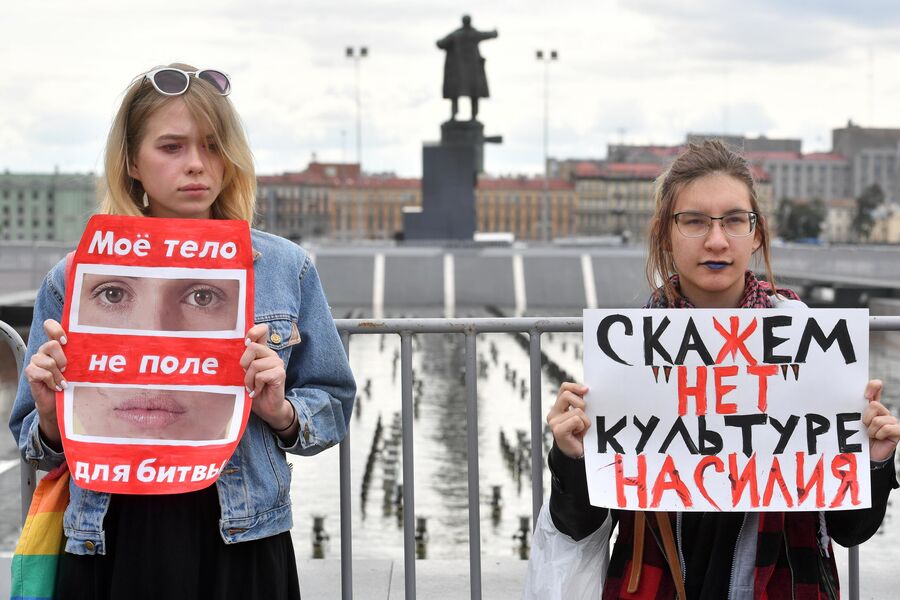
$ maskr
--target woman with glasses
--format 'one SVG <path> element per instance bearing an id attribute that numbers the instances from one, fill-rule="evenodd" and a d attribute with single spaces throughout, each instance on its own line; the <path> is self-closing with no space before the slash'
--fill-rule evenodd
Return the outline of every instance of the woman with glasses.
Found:
<path id="1" fill-rule="evenodd" d="M 584 411 L 587 388 L 571 381 L 563 384 L 547 419 L 555 439 L 548 462 L 553 475 L 549 510 L 555 528 L 577 541 L 586 539 L 609 519 L 619 527 L 604 585 L 603 599 L 666 599 L 836 598 L 839 588 L 830 538 L 847 547 L 861 543 L 875 533 L 883 518 L 890 489 L 897 487 L 893 457 L 900 435 L 898 422 L 880 402 L 882 383 L 873 379 L 863 391 L 869 403 L 863 417 L 869 436 L 871 462 L 872 508 L 862 511 L 779 513 L 763 521 L 754 513 L 663 513 L 672 527 L 657 527 L 644 513 L 598 508 L 589 503 L 584 461 L 583 437 L 591 424 Z M 677 158 L 657 183 L 656 210 L 650 229 L 647 274 L 653 292 L 645 308 L 771 308 L 786 301 L 800 303 L 792 290 L 775 287 L 770 261 L 767 223 L 760 211 L 755 184 L 747 161 L 718 142 L 711 141 L 692 145 Z M 762 255 L 767 279 L 761 281 L 749 268 L 753 255 Z M 671 564 L 668 557 L 677 556 L 678 564 Z"/>
<path id="2" fill-rule="evenodd" d="M 112 495 L 84 490 L 70 483 L 70 501 L 63 518 L 67 544 L 57 572 L 57 598 L 236 598 L 299 599 L 299 587 L 291 535 L 290 470 L 285 454 L 313 455 L 340 442 L 346 432 L 355 396 L 355 384 L 315 268 L 304 250 L 283 239 L 251 229 L 254 254 L 255 326 L 249 329 L 241 363 L 253 410 L 240 443 L 215 484 L 199 492 L 153 496 Z M 175 64 L 142 74 L 128 87 L 108 137 L 105 161 L 106 188 L 100 211 L 116 215 L 253 221 L 255 194 L 254 164 L 240 121 L 228 97 L 232 83 L 223 72 Z M 54 392 L 65 388 L 66 336 L 60 324 L 65 294 L 65 266 L 63 261 L 48 274 L 36 298 L 25 369 L 11 416 L 11 429 L 26 460 L 39 469 L 50 470 L 64 462 Z"/>

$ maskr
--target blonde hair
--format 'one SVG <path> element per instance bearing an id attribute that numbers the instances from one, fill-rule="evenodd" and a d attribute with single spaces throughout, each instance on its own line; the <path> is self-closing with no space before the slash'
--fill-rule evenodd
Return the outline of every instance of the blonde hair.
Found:
<path id="1" fill-rule="evenodd" d="M 143 188 L 140 182 L 130 176 L 129 171 L 146 132 L 146 124 L 153 114 L 168 103 L 179 99 L 184 101 L 191 115 L 214 140 L 223 159 L 224 167 L 222 189 L 211 208 L 213 218 L 222 219 L 244 220 L 252 223 L 256 198 L 256 179 L 252 156 L 239 118 L 230 100 L 216 92 L 208 82 L 192 76 L 186 93 L 176 96 L 160 95 L 142 73 L 133 81 L 126 90 L 108 136 L 105 155 L 106 190 L 100 205 L 100 213 L 105 214 L 143 216 Z M 187 71 L 197 71 L 194 67 L 181 63 L 174 63 L 167 66 Z"/>
<path id="2" fill-rule="evenodd" d="M 676 271 L 671 249 L 671 237 L 673 233 L 673 214 L 678 194 L 691 182 L 706 175 L 717 174 L 729 175 L 745 184 L 749 193 L 752 211 L 758 215 L 755 233 L 760 243 L 757 251 L 761 251 L 769 285 L 775 290 L 775 280 L 770 261 L 770 238 L 766 219 L 760 210 L 757 191 L 750 165 L 743 157 L 717 140 L 707 140 L 700 144 L 691 143 L 685 151 L 677 157 L 666 171 L 657 179 L 655 197 L 655 214 L 651 220 L 648 239 L 649 250 L 646 268 L 646 276 L 651 288 L 664 295 L 670 303 L 680 299 L 679 291 L 671 284 L 670 277 Z"/>

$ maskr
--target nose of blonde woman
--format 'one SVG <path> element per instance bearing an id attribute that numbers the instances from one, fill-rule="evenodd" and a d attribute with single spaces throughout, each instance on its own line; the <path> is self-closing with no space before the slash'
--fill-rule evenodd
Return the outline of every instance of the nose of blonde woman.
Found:
<path id="1" fill-rule="evenodd" d="M 163 331 L 179 329 L 173 321 L 177 318 L 178 313 L 174 306 L 165 306 L 162 295 L 158 289 L 149 289 L 145 296 L 145 300 L 140 306 L 136 307 L 135 314 L 132 315 L 133 319 L 133 326 L 137 329 Z"/>

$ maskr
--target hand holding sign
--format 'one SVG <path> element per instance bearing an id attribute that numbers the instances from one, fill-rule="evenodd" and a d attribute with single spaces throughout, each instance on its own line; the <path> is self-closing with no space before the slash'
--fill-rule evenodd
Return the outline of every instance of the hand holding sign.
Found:
<path id="1" fill-rule="evenodd" d="M 870 457 L 872 461 L 882 461 L 888 459 L 893 453 L 900 439 L 900 426 L 897 419 L 880 401 L 883 388 L 883 382 L 879 380 L 870 380 L 866 388 L 865 397 L 869 402 L 862 419 L 863 424 L 866 428 L 869 439 Z"/>
<path id="2" fill-rule="evenodd" d="M 253 401 L 251 410 L 268 424 L 274 430 L 280 432 L 286 437 L 293 433 L 294 410 L 285 397 L 285 382 L 286 374 L 283 360 L 265 342 L 268 336 L 268 324 L 257 324 L 249 330 L 245 341 L 247 348 L 241 357 L 240 364 L 245 371 L 245 385 Z"/>
<path id="3" fill-rule="evenodd" d="M 32 357 L 25 371 L 39 416 L 40 428 L 44 440 L 57 449 L 62 445 L 57 418 L 55 392 L 63 390 L 67 385 L 62 374 L 66 367 L 67 361 L 61 346 L 67 341 L 63 328 L 56 320 L 48 319 L 42 324 L 48 339 Z"/>
<path id="4" fill-rule="evenodd" d="M 583 438 L 590 425 L 590 421 L 584 411 L 585 403 L 583 396 L 589 391 L 587 387 L 573 382 L 564 382 L 561 386 L 557 399 L 547 416 L 547 420 L 558 448 L 565 454 L 571 458 L 581 458 L 584 454 Z"/>

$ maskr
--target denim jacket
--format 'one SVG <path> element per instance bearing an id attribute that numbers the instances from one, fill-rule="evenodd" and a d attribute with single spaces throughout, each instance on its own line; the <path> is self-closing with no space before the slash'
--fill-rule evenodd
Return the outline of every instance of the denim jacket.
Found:
<path id="1" fill-rule="evenodd" d="M 264 421 L 251 412 L 245 432 L 230 460 L 226 463 L 216 484 L 221 509 L 220 534 L 227 544 L 273 536 L 292 527 L 290 492 L 291 472 L 284 453 L 311 456 L 340 442 L 346 433 L 356 393 L 356 385 L 315 268 L 306 252 L 301 247 L 276 236 L 252 230 L 255 286 L 255 322 L 269 324 L 270 334 L 268 343 L 286 363 L 286 396 L 299 416 L 298 438 L 285 445 Z M 66 551 L 75 554 L 105 554 L 103 523 L 111 495 L 82 489 L 71 482 L 70 501 L 64 517 L 64 531 L 67 538 Z M 39 436 L 37 413 L 28 383 L 22 375 L 10 419 L 10 427 L 24 458 L 36 469 L 49 470 L 64 461 L 64 454 L 48 447 Z M 47 339 L 41 324 L 49 318 L 61 321 L 65 292 L 65 261 L 61 261 L 48 273 L 36 298 L 25 364 Z"/>

